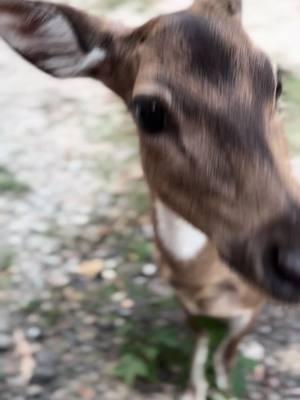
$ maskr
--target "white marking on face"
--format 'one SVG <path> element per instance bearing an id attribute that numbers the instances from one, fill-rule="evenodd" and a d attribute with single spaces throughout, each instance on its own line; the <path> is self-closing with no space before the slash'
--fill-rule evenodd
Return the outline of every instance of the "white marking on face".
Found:
<path id="1" fill-rule="evenodd" d="M 194 227 L 181 217 L 158 200 L 155 205 L 159 239 L 161 240 L 163 245 L 170 254 L 178 261 L 187 261 L 192 259 L 198 255 L 205 246 L 207 244 L 208 240 L 207 236 L 199 230 Z"/>

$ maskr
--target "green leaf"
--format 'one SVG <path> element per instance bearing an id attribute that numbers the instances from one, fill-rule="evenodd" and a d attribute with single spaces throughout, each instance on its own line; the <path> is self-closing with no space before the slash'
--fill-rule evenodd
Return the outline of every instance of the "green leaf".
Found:
<path id="1" fill-rule="evenodd" d="M 156 359 L 159 353 L 158 349 L 154 347 L 146 347 L 143 351 L 145 355 L 146 359 L 153 361 Z"/>
<path id="2" fill-rule="evenodd" d="M 233 394 L 239 398 L 245 398 L 247 391 L 247 383 L 246 379 L 247 375 L 251 373 L 255 368 L 258 364 L 258 362 L 240 355 L 239 359 L 231 373 L 231 378 Z"/>
<path id="3" fill-rule="evenodd" d="M 120 364 L 115 368 L 114 374 L 121 379 L 124 380 L 127 385 L 133 386 L 138 378 L 146 378 L 149 372 L 148 367 L 145 361 L 134 354 L 125 354 L 121 359 Z"/>

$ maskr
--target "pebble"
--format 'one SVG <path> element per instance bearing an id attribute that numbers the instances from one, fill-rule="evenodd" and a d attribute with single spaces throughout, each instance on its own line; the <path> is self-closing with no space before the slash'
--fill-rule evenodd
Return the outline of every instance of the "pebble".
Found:
<path id="1" fill-rule="evenodd" d="M 48 275 L 48 279 L 47 280 L 49 285 L 53 287 L 54 288 L 62 288 L 66 286 L 70 283 L 70 277 L 61 271 L 54 271 Z"/>
<path id="2" fill-rule="evenodd" d="M 26 336 L 28 340 L 34 341 L 39 340 L 43 338 L 43 333 L 40 327 L 36 326 L 31 326 L 33 327 L 28 328 L 26 332 Z"/>
<path id="3" fill-rule="evenodd" d="M 262 382 L 265 378 L 266 374 L 266 369 L 264 365 L 257 365 L 253 373 L 254 380 L 258 382 Z"/>
<path id="4" fill-rule="evenodd" d="M 111 300 L 116 303 L 119 303 L 125 300 L 127 296 L 128 295 L 124 292 L 118 292 L 114 293 L 111 297 Z"/>
<path id="5" fill-rule="evenodd" d="M 252 341 L 254 342 L 245 343 L 242 347 L 242 351 L 243 353 L 247 358 L 259 361 L 263 360 L 265 357 L 265 350 L 263 346 L 257 342 Z"/>
<path id="6" fill-rule="evenodd" d="M 32 398 L 40 396 L 43 392 L 43 388 L 41 386 L 37 385 L 32 385 L 27 388 L 27 393 L 28 397 Z"/>
<path id="7" fill-rule="evenodd" d="M 268 325 L 262 325 L 264 326 L 260 326 L 258 329 L 258 332 L 264 335 L 268 335 L 272 333 L 272 327 Z"/>
<path id="8" fill-rule="evenodd" d="M 146 278 L 142 276 L 137 276 L 139 277 L 134 278 L 134 283 L 139 286 L 142 286 L 146 284 L 147 280 Z"/>
<path id="9" fill-rule="evenodd" d="M 279 379 L 276 377 L 272 377 L 268 379 L 268 383 L 269 387 L 271 387 L 273 389 L 279 389 L 281 385 L 280 379 Z"/>
<path id="10" fill-rule="evenodd" d="M 135 302 L 133 300 L 129 299 L 125 299 L 125 300 L 121 302 L 121 307 L 124 309 L 128 310 L 132 309 L 135 305 Z"/>
<path id="11" fill-rule="evenodd" d="M 122 318 L 116 318 L 114 321 L 114 325 L 116 328 L 120 328 L 120 327 L 124 326 L 126 321 Z"/>
<path id="12" fill-rule="evenodd" d="M 53 381 L 56 376 L 56 371 L 54 367 L 46 366 L 40 366 L 38 365 L 35 370 L 33 376 L 31 380 L 31 383 L 36 384 L 47 384 Z"/>
<path id="13" fill-rule="evenodd" d="M 145 238 L 149 240 L 152 240 L 154 236 L 154 230 L 152 224 L 146 224 L 148 225 L 143 225 L 142 227 L 143 233 Z"/>
<path id="14" fill-rule="evenodd" d="M 103 279 L 108 281 L 112 281 L 112 280 L 116 279 L 117 275 L 117 273 L 113 270 L 107 269 L 109 270 L 104 270 L 102 274 Z"/>
<path id="15" fill-rule="evenodd" d="M 114 258 L 108 259 L 105 261 L 105 268 L 108 269 L 115 269 L 122 263 L 122 259 L 118 257 Z"/>
<path id="16" fill-rule="evenodd" d="M 6 333 L 10 332 L 11 328 L 11 321 L 9 315 L 8 315 L 5 313 L 0 312 L 0 332 L 2 333 Z"/>
<path id="17" fill-rule="evenodd" d="M 12 337 L 6 334 L 0 334 L 0 351 L 2 351 L 2 352 L 10 350 L 13 346 L 13 342 Z"/>
<path id="18" fill-rule="evenodd" d="M 58 389 L 58 390 L 54 392 L 51 398 L 53 400 L 66 400 L 70 398 L 70 397 L 67 390 L 63 389 Z"/>
<path id="19" fill-rule="evenodd" d="M 298 388 L 292 389 L 286 392 L 285 395 L 288 396 L 288 399 L 295 400 L 300 399 L 300 387 Z"/>
<path id="20" fill-rule="evenodd" d="M 157 266 L 154 264 L 149 264 L 151 263 L 144 265 L 142 269 L 142 271 L 145 276 L 149 276 L 150 277 L 156 274 L 157 270 Z"/>
<path id="21" fill-rule="evenodd" d="M 283 400 L 281 394 L 277 393 L 269 393 L 268 397 L 266 398 L 269 400 Z"/>

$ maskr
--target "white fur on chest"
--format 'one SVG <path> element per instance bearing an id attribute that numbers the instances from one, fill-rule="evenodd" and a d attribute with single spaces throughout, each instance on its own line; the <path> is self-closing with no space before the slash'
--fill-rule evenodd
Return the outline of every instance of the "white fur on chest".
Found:
<path id="1" fill-rule="evenodd" d="M 160 240 L 168 252 L 178 261 L 189 261 L 198 255 L 205 246 L 208 240 L 207 236 L 199 230 L 194 227 L 162 203 L 161 201 L 157 200 L 155 204 L 157 227 L 157 233 Z"/>

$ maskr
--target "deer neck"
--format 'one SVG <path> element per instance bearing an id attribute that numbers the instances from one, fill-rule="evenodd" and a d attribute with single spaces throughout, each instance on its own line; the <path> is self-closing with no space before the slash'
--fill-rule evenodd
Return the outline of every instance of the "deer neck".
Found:
<path id="1" fill-rule="evenodd" d="M 192 260 L 199 255 L 206 246 L 209 240 L 207 236 L 201 231 L 197 229 L 158 199 L 154 199 L 154 220 L 156 236 L 161 248 L 163 248 L 172 258 L 178 262 L 187 262 Z"/>

